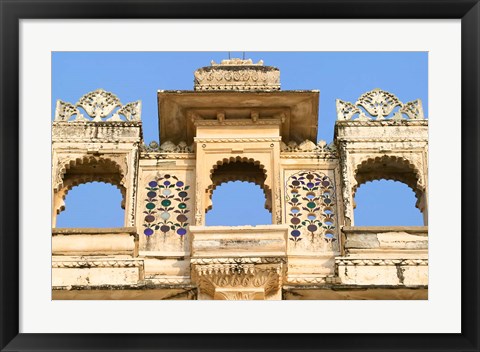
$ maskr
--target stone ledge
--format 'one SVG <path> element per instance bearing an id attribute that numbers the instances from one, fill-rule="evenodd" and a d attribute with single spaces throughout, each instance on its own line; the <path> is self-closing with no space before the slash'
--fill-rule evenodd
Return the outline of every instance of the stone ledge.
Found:
<path id="1" fill-rule="evenodd" d="M 394 232 L 399 232 L 414 233 L 419 235 L 428 236 L 428 226 L 344 226 L 341 230 L 345 233 L 371 233 Z"/>
<path id="2" fill-rule="evenodd" d="M 52 228 L 52 236 L 59 235 L 95 235 L 120 234 L 125 233 L 132 234 L 136 235 L 137 233 L 135 227 L 121 227 L 117 228 Z"/>

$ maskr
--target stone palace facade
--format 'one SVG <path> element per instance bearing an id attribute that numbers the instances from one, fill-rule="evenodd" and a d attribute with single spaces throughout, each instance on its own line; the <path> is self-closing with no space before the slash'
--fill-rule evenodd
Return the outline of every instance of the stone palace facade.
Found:
<path id="1" fill-rule="evenodd" d="M 196 300 L 383 299 L 428 299 L 428 120 L 424 118 L 421 100 L 402 102 L 394 94 L 378 89 L 363 93 L 355 103 L 338 100 L 334 143 L 317 142 L 319 91 L 284 91 L 280 89 L 280 70 L 247 60 L 231 59 L 194 71 L 194 91 L 158 91 L 160 143 L 144 144 L 142 136 L 141 101 L 122 104 L 117 96 L 101 89 L 86 94 L 73 104 L 58 100 L 52 130 L 52 299 L 179 299 Z M 360 184 L 377 179 L 398 180 L 409 186 L 416 194 L 418 207 L 423 214 L 425 226 L 407 227 L 358 227 L 354 222 L 355 193 Z M 56 217 L 65 207 L 65 197 L 73 187 L 93 180 L 115 185 L 122 193 L 125 212 L 124 228 L 56 228 Z M 212 192 L 222 183 L 235 180 L 253 182 L 264 190 L 266 208 L 271 212 L 272 224 L 259 226 L 205 226 L 205 215 L 212 206 Z"/>

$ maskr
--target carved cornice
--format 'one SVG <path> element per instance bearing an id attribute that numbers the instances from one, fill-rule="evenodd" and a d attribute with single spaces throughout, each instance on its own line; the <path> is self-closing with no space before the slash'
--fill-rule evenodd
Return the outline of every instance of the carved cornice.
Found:
<path id="1" fill-rule="evenodd" d="M 293 276 L 288 276 L 286 281 L 285 284 L 296 285 L 303 285 L 330 284 L 339 283 L 341 282 L 339 278 L 334 276 L 330 276 L 316 277 L 318 276 L 310 277 L 303 277 L 299 276 L 297 277 Z"/>
<path id="2" fill-rule="evenodd" d="M 351 145 L 353 148 L 358 149 L 360 143 L 365 142 L 372 143 L 382 143 L 389 142 L 387 143 L 402 142 L 414 142 L 428 144 L 428 140 L 422 137 L 405 137 L 399 138 L 391 137 L 387 137 L 383 139 L 381 138 L 369 138 L 355 139 L 351 139 L 347 137 L 339 137 L 336 139 L 339 143 L 341 141 Z"/>
<path id="3" fill-rule="evenodd" d="M 279 125 L 282 123 L 282 119 L 258 119 L 254 122 L 250 119 L 243 119 L 229 120 L 227 119 L 220 122 L 217 120 L 206 120 L 197 118 L 193 120 L 195 126 L 215 126 L 219 125 L 226 126 L 241 126 L 264 125 Z"/>
<path id="4" fill-rule="evenodd" d="M 339 158 L 336 154 L 328 153 L 320 153 L 316 152 L 306 153 L 286 153 L 282 152 L 280 155 L 281 158 L 286 159 L 312 159 L 319 160 L 317 159 L 334 160 Z"/>
<path id="5" fill-rule="evenodd" d="M 129 143 L 134 142 L 138 142 L 142 139 L 141 122 L 90 122 L 72 122 L 53 122 L 52 127 L 52 141 L 57 142 L 125 142 Z"/>
<path id="6" fill-rule="evenodd" d="M 281 141 L 281 137 L 256 138 L 199 138 L 197 137 L 193 139 L 197 143 L 237 143 L 258 142 L 277 142 Z"/>
<path id="7" fill-rule="evenodd" d="M 195 159 L 196 157 L 195 153 L 168 153 L 148 152 L 142 152 L 141 154 L 141 158 L 144 159 L 191 159 Z"/>
<path id="8" fill-rule="evenodd" d="M 113 259 L 111 260 L 76 260 L 70 261 L 52 260 L 52 268 L 120 268 L 143 267 L 145 261 L 137 259 Z"/>
<path id="9" fill-rule="evenodd" d="M 196 265 L 219 264 L 273 264 L 286 263 L 286 259 L 283 257 L 241 257 L 237 258 L 233 257 L 228 257 L 224 258 L 192 258 L 191 263 Z"/>
<path id="10" fill-rule="evenodd" d="M 342 258 L 336 258 L 335 261 L 336 265 L 345 266 L 393 266 L 397 265 L 406 266 L 420 266 L 418 265 L 427 266 L 428 264 L 428 259 L 364 259 Z"/>
<path id="11" fill-rule="evenodd" d="M 87 127 L 104 127 L 109 128 L 116 127 L 120 128 L 137 127 L 142 127 L 142 121 L 114 121 L 106 123 L 105 121 L 68 121 L 68 126 L 79 126 L 84 128 Z M 66 121 L 53 121 L 51 126 L 65 126 Z"/>
<path id="12" fill-rule="evenodd" d="M 358 127 L 368 127 L 389 126 L 412 126 L 417 127 L 428 126 L 429 122 L 427 119 L 423 120 L 398 120 L 388 119 L 386 120 L 352 120 L 346 121 L 348 120 L 338 120 L 334 123 L 339 126 Z"/>
<path id="13" fill-rule="evenodd" d="M 146 276 L 145 279 L 147 283 L 159 284 L 166 285 L 189 285 L 191 284 L 191 280 L 189 276 L 179 277 L 158 277 L 152 276 L 150 277 Z"/>
<path id="14" fill-rule="evenodd" d="M 73 116 L 76 116 L 73 121 L 80 122 L 86 122 L 90 121 L 99 122 L 103 122 L 140 121 L 141 111 L 141 101 L 132 102 L 122 106 L 122 104 L 116 95 L 102 89 L 98 89 L 82 96 L 77 103 L 73 104 L 57 99 L 55 114 L 55 121 L 60 122 L 69 122 Z M 88 117 L 86 117 L 80 112 L 79 107 L 85 111 Z M 114 113 L 115 108 L 120 108 Z M 119 117 L 123 116 L 124 120 Z"/>
<path id="15" fill-rule="evenodd" d="M 421 120 L 425 119 L 421 100 L 419 99 L 405 103 L 403 103 L 393 94 L 377 88 L 371 91 L 365 93 L 359 97 L 355 104 L 337 99 L 336 101 L 337 115 L 337 119 L 351 121 L 355 116 L 359 116 L 357 121 L 366 121 L 374 119 L 378 121 L 383 120 L 391 114 L 396 107 L 401 107 L 393 116 L 392 120 L 402 121 L 406 118 L 413 120 Z M 366 111 L 370 116 L 365 115 Z"/>

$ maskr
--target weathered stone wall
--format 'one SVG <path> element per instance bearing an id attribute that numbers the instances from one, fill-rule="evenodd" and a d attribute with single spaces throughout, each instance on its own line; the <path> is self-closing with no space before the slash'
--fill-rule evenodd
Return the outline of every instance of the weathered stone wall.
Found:
<path id="1" fill-rule="evenodd" d="M 278 70 L 242 60 L 229 61 L 196 72 L 196 89 L 200 91 L 223 90 L 222 99 L 212 100 L 209 92 L 159 92 L 159 107 L 164 115 L 161 133 L 165 141 L 143 145 L 139 102 L 122 105 L 114 94 L 99 90 L 87 94 L 74 104 L 59 101 L 53 126 L 52 163 L 52 223 L 54 228 L 56 215 L 65 208 L 64 199 L 70 189 L 82 183 L 96 181 L 112 183 L 122 191 L 126 229 L 54 229 L 52 233 L 52 286 L 55 299 L 339 299 L 426 299 L 428 290 L 428 227 L 354 227 L 355 192 L 361 184 L 378 178 L 405 182 L 417 195 L 417 207 L 423 212 L 426 225 L 428 216 L 428 123 L 419 100 L 403 103 L 390 93 L 376 89 L 361 96 L 355 104 L 338 100 L 334 143 L 310 141 L 317 132 L 309 124 L 317 119 L 318 91 L 280 93 Z M 272 226 L 205 227 L 205 213 L 212 207 L 211 196 L 216 186 L 234 180 L 254 182 L 264 190 L 267 208 L 272 214 Z M 254 73 L 266 78 L 263 83 L 253 79 Z"/>

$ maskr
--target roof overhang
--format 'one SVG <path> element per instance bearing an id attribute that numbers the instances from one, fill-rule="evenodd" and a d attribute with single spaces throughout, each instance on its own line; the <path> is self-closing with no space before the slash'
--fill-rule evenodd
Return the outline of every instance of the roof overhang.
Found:
<path id="1" fill-rule="evenodd" d="M 279 120 L 281 124 L 281 137 L 285 142 L 292 141 L 300 143 L 307 139 L 316 142 L 318 125 L 319 91 L 285 91 L 255 92 L 213 91 L 202 92 L 194 91 L 158 91 L 158 103 L 160 142 L 170 141 L 176 144 L 184 140 L 188 144 L 192 143 L 195 136 L 195 120 L 202 119 L 215 119 L 221 115 L 225 122 L 249 119 L 252 115 L 264 120 Z"/>

